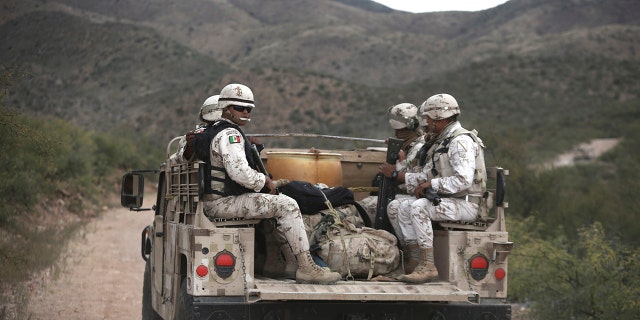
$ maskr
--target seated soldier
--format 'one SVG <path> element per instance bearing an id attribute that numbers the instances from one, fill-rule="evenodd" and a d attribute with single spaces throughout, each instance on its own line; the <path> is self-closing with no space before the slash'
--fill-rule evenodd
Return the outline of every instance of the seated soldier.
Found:
<path id="1" fill-rule="evenodd" d="M 210 173 L 209 183 L 205 183 L 204 209 L 207 216 L 214 218 L 275 219 L 277 231 L 286 241 L 297 261 L 296 281 L 300 283 L 332 284 L 341 278 L 339 273 L 328 271 L 315 264 L 309 251 L 309 244 L 298 204 L 291 198 L 285 195 L 277 194 L 276 184 L 268 174 L 259 171 L 257 160 L 253 155 L 251 144 L 240 127 L 246 125 L 250 120 L 250 114 L 255 106 L 251 89 L 241 84 L 229 84 L 222 89 L 218 100 L 217 109 L 222 111 L 221 118 L 205 127 L 203 139 L 195 139 L 195 150 L 199 159 L 204 160 L 206 172 Z"/>
<path id="2" fill-rule="evenodd" d="M 410 197 L 413 189 L 407 190 L 404 180 L 406 172 L 418 172 L 422 169 L 418 164 L 417 156 L 418 152 L 424 144 L 424 131 L 427 122 L 423 122 L 418 114 L 418 107 L 409 103 L 402 103 L 388 108 L 387 112 L 390 126 L 395 130 L 395 137 L 404 141 L 400 152 L 396 164 L 387 164 L 385 163 L 380 165 L 380 173 L 387 178 L 396 179 L 399 191 L 396 195 L 396 198 Z M 363 199 L 358 202 L 367 212 L 371 221 L 375 221 L 377 212 L 378 196 L 370 196 Z M 388 212 L 389 221 L 395 231 L 399 230 L 398 226 L 397 217 Z M 402 234 L 398 231 L 395 233 L 402 247 L 404 244 Z"/>
<path id="3" fill-rule="evenodd" d="M 207 124 L 210 124 L 221 117 L 221 112 L 217 107 L 219 95 L 214 95 L 206 99 L 200 109 L 199 116 L 200 122 L 195 129 L 182 136 L 179 142 L 178 150 L 170 156 L 170 164 L 173 165 L 186 162 L 193 161 L 195 156 L 192 144 L 192 140 L 195 134 L 203 131 Z"/>
<path id="4" fill-rule="evenodd" d="M 429 132 L 435 135 L 435 141 L 424 146 L 426 153 L 421 153 L 420 162 L 424 166 L 421 173 L 406 173 L 405 182 L 414 188 L 414 198 L 394 200 L 395 204 L 389 206 L 398 217 L 399 224 L 410 259 L 409 274 L 398 277 L 401 281 L 420 283 L 438 279 L 438 272 L 434 264 L 433 249 L 433 231 L 431 221 L 451 220 L 474 221 L 478 214 L 482 196 L 486 189 L 486 171 L 483 150 L 484 146 L 475 131 L 469 131 L 463 128 L 457 118 L 460 113 L 460 108 L 456 100 L 448 94 L 438 94 L 427 99 L 421 106 L 422 114 L 427 120 Z M 441 201 L 434 201 L 424 198 L 428 191 L 437 193 Z"/>

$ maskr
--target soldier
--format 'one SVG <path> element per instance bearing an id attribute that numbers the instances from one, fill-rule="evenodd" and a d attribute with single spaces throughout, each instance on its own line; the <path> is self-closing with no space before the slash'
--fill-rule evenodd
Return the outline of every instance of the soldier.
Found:
<path id="1" fill-rule="evenodd" d="M 424 145 L 425 152 L 419 159 L 424 166 L 422 172 L 405 174 L 405 181 L 408 187 L 414 189 L 414 197 L 400 200 L 389 207 L 397 214 L 401 230 L 411 262 L 415 267 L 411 273 L 398 277 L 398 280 L 415 283 L 421 283 L 438 279 L 438 272 L 434 264 L 433 251 L 433 231 L 431 221 L 453 220 L 464 221 L 474 221 L 477 217 L 482 197 L 486 189 L 486 173 L 483 150 L 484 146 L 475 130 L 469 131 L 463 128 L 457 118 L 460 113 L 460 108 L 453 96 L 446 94 L 437 94 L 427 99 L 421 106 L 422 114 L 427 120 L 429 132 L 435 135 L 435 140 Z M 435 192 L 441 198 L 439 203 L 425 198 L 427 191 Z"/>
<path id="2" fill-rule="evenodd" d="M 222 117 L 222 112 L 218 105 L 220 95 L 213 95 L 206 99 L 203 104 L 200 110 L 199 114 L 199 118 L 201 122 L 200 126 L 205 127 L 210 124 Z"/>
<path id="3" fill-rule="evenodd" d="M 218 101 L 219 95 L 214 95 L 206 99 L 200 109 L 199 116 L 200 123 L 196 127 L 194 130 L 188 132 L 183 136 L 181 138 L 179 142 L 178 149 L 175 153 L 170 156 L 170 163 L 174 165 L 194 160 L 194 152 L 191 141 L 196 133 L 202 132 L 207 125 L 207 124 L 211 124 L 216 120 L 220 118 L 222 114 L 218 107 Z"/>
<path id="4" fill-rule="evenodd" d="M 323 269 L 314 263 L 309 251 L 309 244 L 300 210 L 295 200 L 285 195 L 278 195 L 275 182 L 266 174 L 258 170 L 257 159 L 252 156 L 250 143 L 240 127 L 250 122 L 250 114 L 255 106 L 252 90 L 243 84 L 229 84 L 222 89 L 218 101 L 217 109 L 222 111 L 221 119 L 207 126 L 203 136 L 207 139 L 196 139 L 195 144 L 196 154 L 209 166 L 205 172 L 210 174 L 205 185 L 204 207 L 206 215 L 213 218 L 275 219 L 277 223 L 276 229 L 286 240 L 297 261 L 296 282 L 303 283 L 332 284 L 341 278 L 340 274 Z"/>
<path id="5" fill-rule="evenodd" d="M 388 108 L 387 112 L 390 126 L 394 129 L 396 138 L 404 140 L 401 150 L 398 155 L 398 161 L 394 164 L 390 164 L 384 163 L 380 165 L 380 173 L 386 177 L 394 179 L 398 182 L 398 191 L 396 198 L 408 197 L 413 193 L 413 189 L 407 190 L 406 185 L 404 183 L 404 177 L 406 172 L 418 172 L 422 169 L 418 165 L 417 155 L 419 151 L 424 143 L 424 131 L 426 124 L 418 114 L 418 107 L 409 103 L 402 103 Z M 359 204 L 367 211 L 371 222 L 375 220 L 377 208 L 378 196 L 369 196 L 359 201 Z M 403 240 L 396 217 L 391 215 L 388 211 L 388 218 L 402 247 Z"/>

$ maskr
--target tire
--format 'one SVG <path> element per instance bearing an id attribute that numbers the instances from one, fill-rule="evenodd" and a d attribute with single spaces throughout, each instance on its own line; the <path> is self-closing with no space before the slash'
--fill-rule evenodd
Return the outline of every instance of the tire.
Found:
<path id="1" fill-rule="evenodd" d="M 187 293 L 187 285 L 186 278 L 183 278 L 180 290 L 178 297 L 176 309 L 176 320 L 196 320 L 195 316 L 193 304 L 194 301 L 193 296 Z"/>
<path id="2" fill-rule="evenodd" d="M 143 284 L 142 305 L 142 320 L 163 320 L 152 307 L 152 292 L 151 279 L 150 260 L 147 259 L 144 274 Z"/>

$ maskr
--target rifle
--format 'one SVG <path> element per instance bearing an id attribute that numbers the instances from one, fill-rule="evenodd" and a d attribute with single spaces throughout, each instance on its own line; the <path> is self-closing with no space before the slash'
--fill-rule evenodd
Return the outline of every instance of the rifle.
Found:
<path id="1" fill-rule="evenodd" d="M 395 234 L 387 215 L 387 206 L 395 197 L 397 182 L 393 179 L 382 176 L 380 183 L 377 202 L 375 223 L 374 225 L 376 229 L 382 229 Z M 402 146 L 403 140 L 389 137 L 388 142 L 386 163 L 395 164 Z"/>
<path id="2" fill-rule="evenodd" d="M 261 159 L 259 150 L 258 150 L 256 145 L 255 144 L 251 144 L 251 153 L 254 161 L 257 167 L 258 171 L 266 175 L 270 178 L 272 178 L 272 175 L 268 173 L 264 164 Z M 270 191 L 266 184 L 260 192 L 263 193 L 270 193 Z"/>
<path id="3" fill-rule="evenodd" d="M 259 150 L 258 150 L 256 145 L 255 144 L 251 144 L 252 157 L 257 166 L 259 171 L 264 174 L 267 175 L 271 176 L 267 171 L 265 166 L 261 159 Z"/>

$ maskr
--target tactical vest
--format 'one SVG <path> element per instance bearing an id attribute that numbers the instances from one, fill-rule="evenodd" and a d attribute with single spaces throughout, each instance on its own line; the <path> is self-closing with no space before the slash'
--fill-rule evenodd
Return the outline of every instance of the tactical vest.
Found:
<path id="1" fill-rule="evenodd" d="M 453 176 L 455 173 L 450 161 L 448 153 L 450 142 L 456 137 L 465 134 L 471 137 L 478 145 L 479 149 L 475 159 L 476 168 L 474 174 L 472 185 L 469 189 L 450 195 L 445 195 L 448 197 L 461 197 L 468 194 L 477 195 L 482 195 L 486 190 L 486 183 L 487 179 L 483 148 L 485 147 L 482 141 L 477 135 L 476 130 L 469 131 L 461 127 L 454 130 L 445 138 L 440 141 L 435 142 L 427 154 L 431 155 L 432 166 L 431 175 L 435 178 Z"/>
<path id="2" fill-rule="evenodd" d="M 223 130 L 229 128 L 234 128 L 241 134 L 244 140 L 245 157 L 246 157 L 249 165 L 253 170 L 258 170 L 254 158 L 246 155 L 251 155 L 251 145 L 241 129 L 236 124 L 223 120 L 219 120 L 207 126 L 204 131 L 196 135 L 194 142 L 195 152 L 198 158 L 204 162 L 204 194 L 214 194 L 222 196 L 228 196 L 237 195 L 254 192 L 253 190 L 244 187 L 233 180 L 229 177 L 224 167 L 213 166 L 210 159 L 211 151 L 211 143 L 215 136 Z"/>

